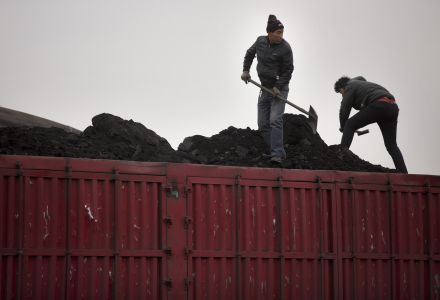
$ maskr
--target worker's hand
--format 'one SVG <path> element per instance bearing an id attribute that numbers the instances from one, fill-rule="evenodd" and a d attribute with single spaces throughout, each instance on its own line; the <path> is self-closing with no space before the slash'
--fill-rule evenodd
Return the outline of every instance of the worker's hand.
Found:
<path id="1" fill-rule="evenodd" d="M 342 134 L 343 131 L 343 128 L 339 128 L 339 130 Z"/>
<path id="2" fill-rule="evenodd" d="M 274 87 L 273 90 L 274 96 L 276 97 L 281 95 L 280 90 L 278 88 Z"/>
<path id="3" fill-rule="evenodd" d="M 241 74 L 241 78 L 247 85 L 248 81 L 252 78 L 251 77 L 249 73 L 249 71 L 243 71 L 242 76 Z"/>

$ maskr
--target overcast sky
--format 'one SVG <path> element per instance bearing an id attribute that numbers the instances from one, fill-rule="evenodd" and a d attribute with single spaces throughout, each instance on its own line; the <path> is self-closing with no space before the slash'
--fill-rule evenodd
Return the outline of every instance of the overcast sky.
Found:
<path id="1" fill-rule="evenodd" d="M 400 109 L 397 140 L 410 173 L 440 175 L 440 124 L 439 120 L 440 96 L 440 0 L 371 0 L 367 1 L 345 0 L 320 1 L 304 0 L 266 1 L 250 0 L 120 1 L 47 1 L 0 0 L 0 106 L 33 114 L 83 130 L 90 125 L 92 117 L 104 112 L 141 123 L 169 141 L 175 149 L 185 137 L 198 134 L 211 136 L 230 126 L 257 129 L 257 104 L 258 89 L 252 85 L 245 85 L 240 79 L 244 54 L 259 35 L 264 35 L 268 14 L 275 14 L 285 25 L 284 38 L 292 45 L 295 68 L 290 86 L 289 100 L 307 109 L 312 104 L 319 116 L 318 131 L 322 139 L 329 145 L 340 143 L 338 112 L 341 95 L 333 92 L 333 84 L 342 75 L 354 76 L 363 75 L 366 79 L 384 85 L 397 98 Z M 395 167 L 385 148 L 378 125 L 369 125 L 370 134 L 354 138 L 351 150 L 365 160 L 388 167 Z M 298 114 L 295 109 L 286 106 L 286 113 Z M 256 80 L 255 62 L 250 70 Z"/>

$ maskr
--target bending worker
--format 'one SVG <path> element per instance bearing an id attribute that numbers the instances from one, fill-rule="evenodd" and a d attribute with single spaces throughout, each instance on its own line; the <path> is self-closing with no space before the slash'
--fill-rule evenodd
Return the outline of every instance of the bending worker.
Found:
<path id="1" fill-rule="evenodd" d="M 249 71 L 256 54 L 257 57 L 257 72 L 262 85 L 272 90 L 274 94 L 287 98 L 289 90 L 289 84 L 294 67 L 292 51 L 288 42 L 283 39 L 284 26 L 274 15 L 270 15 L 268 19 L 266 30 L 268 36 L 259 36 L 254 44 L 248 49 L 244 58 L 243 69 L 241 79 L 247 83 L 251 78 Z M 265 142 L 270 149 L 270 155 L 272 163 L 280 164 L 286 157 L 283 141 L 283 121 L 282 116 L 285 109 L 285 103 L 272 94 L 261 89 L 258 100 L 258 128 L 262 135 Z"/>
<path id="2" fill-rule="evenodd" d="M 396 169 L 402 173 L 408 173 L 402 154 L 396 142 L 397 124 L 399 110 L 394 97 L 387 89 L 377 84 L 367 81 L 361 76 L 352 79 L 344 76 L 339 79 L 334 85 L 334 89 L 336 93 L 342 93 L 342 98 L 339 115 L 340 123 L 340 129 L 343 133 L 341 143 L 341 147 L 350 148 L 355 131 L 369 124 L 377 123 L 382 133 L 386 149 L 392 158 Z M 352 107 L 353 108 L 360 111 L 349 118 Z"/>

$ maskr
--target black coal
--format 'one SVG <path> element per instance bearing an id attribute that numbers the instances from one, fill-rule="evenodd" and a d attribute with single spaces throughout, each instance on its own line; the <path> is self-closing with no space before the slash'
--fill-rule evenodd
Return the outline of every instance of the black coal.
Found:
<path id="1" fill-rule="evenodd" d="M 0 154 L 66 157 L 123 160 L 161 162 L 173 162 L 233 166 L 274 167 L 265 155 L 268 151 L 259 131 L 248 128 L 244 129 L 230 127 L 210 137 L 206 137 L 199 135 L 188 137 L 179 145 L 178 150 L 174 150 L 165 138 L 161 137 L 141 124 L 130 120 L 125 120 L 113 115 L 104 113 L 93 117 L 91 126 L 87 127 L 81 134 L 71 133 L 55 127 L 48 128 L 36 127 L 10 127 L 0 128 Z M 378 172 L 396 172 L 379 165 L 375 165 L 363 160 L 350 151 L 342 148 L 337 145 L 327 146 L 318 134 L 313 134 L 303 115 L 284 114 L 284 140 L 287 158 L 282 164 L 283 168 L 357 171 Z"/>

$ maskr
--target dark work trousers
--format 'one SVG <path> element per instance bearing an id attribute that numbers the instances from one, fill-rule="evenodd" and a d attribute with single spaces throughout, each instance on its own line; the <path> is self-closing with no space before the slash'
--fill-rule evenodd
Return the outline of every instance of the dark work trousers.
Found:
<path id="1" fill-rule="evenodd" d="M 376 123 L 378 124 L 382 133 L 386 149 L 392 158 L 396 169 L 400 172 L 407 173 L 407 169 L 401 152 L 396 142 L 397 123 L 399 111 L 398 105 L 379 101 L 374 101 L 347 120 L 344 126 L 342 139 L 340 145 L 349 149 L 352 142 L 355 131 L 369 124 Z"/>

